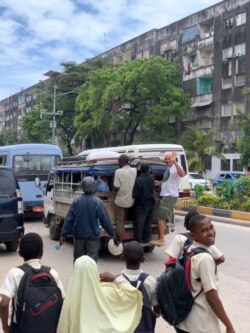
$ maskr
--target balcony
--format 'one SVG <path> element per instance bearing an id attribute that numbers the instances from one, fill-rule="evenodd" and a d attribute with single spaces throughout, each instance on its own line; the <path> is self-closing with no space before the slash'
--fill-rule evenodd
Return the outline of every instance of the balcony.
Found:
<path id="1" fill-rule="evenodd" d="M 197 77 L 213 77 L 214 67 L 214 65 L 206 66 L 207 67 L 198 68 L 194 66 L 192 68 L 191 64 L 185 69 L 184 67 L 183 81 L 187 81 L 193 79 L 194 79 Z"/>
<path id="2" fill-rule="evenodd" d="M 191 107 L 201 107 L 209 105 L 213 102 L 213 93 L 209 93 L 207 94 L 199 95 L 191 98 Z"/>
<path id="3" fill-rule="evenodd" d="M 214 36 L 210 36 L 208 37 L 207 37 L 203 39 L 198 42 L 198 49 L 204 48 L 209 46 L 214 45 Z"/>

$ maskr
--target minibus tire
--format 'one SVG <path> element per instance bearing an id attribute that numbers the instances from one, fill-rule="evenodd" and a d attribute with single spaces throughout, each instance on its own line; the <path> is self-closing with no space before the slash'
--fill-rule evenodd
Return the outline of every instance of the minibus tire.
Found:
<path id="1" fill-rule="evenodd" d="M 18 248 L 19 242 L 20 241 L 7 241 L 9 242 L 5 242 L 5 245 L 8 252 L 16 252 Z"/>

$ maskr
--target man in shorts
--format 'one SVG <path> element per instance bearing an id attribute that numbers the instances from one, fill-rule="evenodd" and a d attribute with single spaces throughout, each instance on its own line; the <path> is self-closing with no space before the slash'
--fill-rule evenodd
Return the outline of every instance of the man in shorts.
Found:
<path id="1" fill-rule="evenodd" d="M 164 235 L 165 223 L 167 223 L 167 227 L 172 231 L 174 231 L 174 208 L 176 203 L 179 196 L 178 188 L 181 177 L 184 177 L 186 174 L 184 170 L 181 165 L 177 161 L 176 156 L 176 152 L 170 151 L 172 152 L 165 152 L 164 156 L 164 160 L 166 164 L 167 168 L 164 174 L 162 181 L 155 181 L 155 186 L 161 186 L 161 190 L 160 194 L 161 198 L 157 213 L 158 233 L 159 231 L 158 239 L 150 242 L 152 245 L 161 246 L 165 245 Z"/>

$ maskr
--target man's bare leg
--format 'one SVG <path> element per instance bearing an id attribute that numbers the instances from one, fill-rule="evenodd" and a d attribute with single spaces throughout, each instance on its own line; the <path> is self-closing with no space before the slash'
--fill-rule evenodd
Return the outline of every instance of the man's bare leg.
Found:
<path id="1" fill-rule="evenodd" d="M 160 246 L 164 246 L 165 244 L 164 236 L 165 224 L 165 220 L 163 219 L 158 219 L 157 223 L 158 225 L 158 230 L 159 234 L 158 236 L 158 240 L 153 240 L 149 242 L 153 245 Z"/>

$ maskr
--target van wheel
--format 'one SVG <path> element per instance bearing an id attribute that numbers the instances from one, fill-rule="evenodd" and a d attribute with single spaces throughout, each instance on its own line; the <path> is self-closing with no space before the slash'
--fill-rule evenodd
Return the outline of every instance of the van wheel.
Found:
<path id="1" fill-rule="evenodd" d="M 57 240 L 55 241 L 59 240 L 61 231 L 56 225 L 50 224 L 49 229 L 49 233 L 51 241 L 52 240 Z"/>
<path id="2" fill-rule="evenodd" d="M 13 252 L 17 251 L 19 243 L 19 241 L 7 241 L 9 242 L 5 242 L 5 245 L 8 252 Z"/>
<path id="3" fill-rule="evenodd" d="M 147 253 L 152 253 L 155 247 L 154 245 L 150 245 L 145 247 L 144 248 L 144 252 Z"/>

